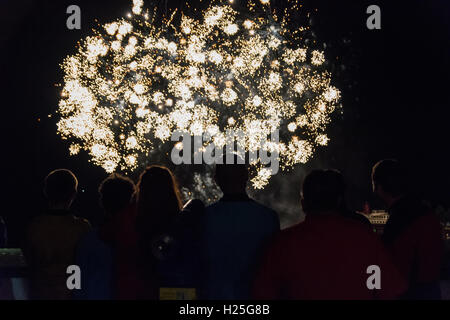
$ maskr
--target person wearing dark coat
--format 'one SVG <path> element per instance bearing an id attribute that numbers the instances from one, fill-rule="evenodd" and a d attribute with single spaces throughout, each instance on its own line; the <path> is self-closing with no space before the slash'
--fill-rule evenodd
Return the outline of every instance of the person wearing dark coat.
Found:
<path id="1" fill-rule="evenodd" d="M 443 259 L 444 245 L 441 233 L 441 228 L 439 220 L 432 210 L 418 197 L 408 192 L 407 172 L 397 160 L 382 160 L 373 167 L 372 174 L 373 191 L 381 198 L 388 208 L 389 218 L 384 229 L 382 240 L 392 255 L 394 260 L 408 282 L 408 290 L 405 295 L 404 299 L 435 300 L 441 298 L 440 283 L 440 276 Z"/>

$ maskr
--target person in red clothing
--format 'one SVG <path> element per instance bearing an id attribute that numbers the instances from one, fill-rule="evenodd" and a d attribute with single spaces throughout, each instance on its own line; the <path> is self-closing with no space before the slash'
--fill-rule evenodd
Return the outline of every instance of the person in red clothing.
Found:
<path id="1" fill-rule="evenodd" d="M 331 170 L 315 170 L 304 179 L 301 202 L 307 218 L 304 222 L 279 233 L 268 248 L 256 277 L 253 290 L 254 298 L 263 300 L 282 299 L 293 299 L 298 300 L 309 299 L 318 300 L 365 299 L 393 299 L 399 297 L 405 289 L 405 282 L 391 261 L 381 242 L 369 227 L 356 220 L 343 216 L 340 212 L 344 198 L 344 186 L 342 176 Z M 369 266 L 379 266 L 380 287 L 375 289 L 369 285 L 371 274 Z"/>
<path id="2" fill-rule="evenodd" d="M 384 201 L 388 208 L 389 218 L 384 229 L 382 240 L 392 255 L 398 267 L 408 281 L 408 291 L 403 298 L 410 299 L 440 299 L 441 295 L 439 283 L 444 249 L 440 223 L 437 217 L 432 211 L 420 198 L 410 194 L 407 190 L 407 175 L 405 170 L 397 160 L 382 160 L 373 167 L 372 174 L 373 191 Z"/>

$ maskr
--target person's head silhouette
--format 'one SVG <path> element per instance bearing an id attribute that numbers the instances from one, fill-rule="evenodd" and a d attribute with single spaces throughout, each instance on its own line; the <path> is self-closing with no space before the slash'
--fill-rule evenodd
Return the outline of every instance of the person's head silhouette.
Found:
<path id="1" fill-rule="evenodd" d="M 99 187 L 100 203 L 105 212 L 108 216 L 112 216 L 128 207 L 132 201 L 135 191 L 135 186 L 132 180 L 119 174 L 112 174 L 101 183 Z"/>
<path id="2" fill-rule="evenodd" d="M 216 164 L 215 178 L 216 182 L 224 194 L 225 195 L 239 195 L 246 194 L 246 189 L 248 178 L 248 169 L 246 164 L 239 164 L 237 160 L 238 160 L 238 156 L 234 155 L 233 159 L 233 163 L 227 164 L 226 161 L 226 157 L 224 157 L 223 164 Z"/>
<path id="3" fill-rule="evenodd" d="M 390 206 L 397 199 L 405 194 L 407 190 L 407 176 L 405 168 L 397 160 L 391 159 L 385 159 L 387 160 L 382 160 L 375 164 L 372 170 L 372 176 L 371 174 L 372 182 L 373 192 L 379 196 L 384 201 L 386 205 Z"/>
<path id="4" fill-rule="evenodd" d="M 308 215 L 317 214 L 340 213 L 340 212 L 344 206 L 345 200 L 345 183 L 342 174 L 335 170 L 314 170 L 306 176 L 303 182 L 301 204 L 302 202 L 303 211 Z"/>
<path id="5" fill-rule="evenodd" d="M 68 210 L 76 196 L 77 192 L 78 183 L 77 179 L 73 173 L 69 170 L 65 169 L 59 169 L 55 170 L 48 174 L 44 181 L 44 194 L 48 201 L 50 209 L 59 209 Z"/>

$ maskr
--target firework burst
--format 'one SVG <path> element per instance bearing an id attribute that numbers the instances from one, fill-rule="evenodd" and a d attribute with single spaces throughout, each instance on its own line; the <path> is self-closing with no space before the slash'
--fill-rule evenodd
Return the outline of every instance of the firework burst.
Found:
<path id="1" fill-rule="evenodd" d="M 303 27 L 294 32 L 289 28 L 289 9 L 279 18 L 271 9 L 268 1 L 252 2 L 244 9 L 236 9 L 231 2 L 213 1 L 199 16 L 183 13 L 178 16 L 174 13 L 162 23 L 156 23 L 155 13 L 143 10 L 143 0 L 134 0 L 131 17 L 106 24 L 81 43 L 77 54 L 67 57 L 63 64 L 65 75 L 59 109 L 58 134 L 71 141 L 70 154 L 76 154 L 82 150 L 88 151 L 93 162 L 108 171 L 131 171 L 150 162 L 155 151 L 167 155 L 173 146 L 170 137 L 174 131 L 188 132 L 192 136 L 208 133 L 217 146 L 223 146 L 225 132 L 229 129 L 245 133 L 237 142 L 247 151 L 265 150 L 278 153 L 282 170 L 307 161 L 318 145 L 326 145 L 329 139 L 325 132 L 332 113 L 339 104 L 340 91 L 331 85 L 331 74 L 326 70 L 324 52 L 307 48 L 302 38 Z M 260 163 L 255 162 L 252 183 L 255 188 L 264 188 L 272 173 Z M 275 143 L 268 138 L 276 129 L 281 140 Z M 293 3 L 290 10 L 298 10 L 297 4 Z"/>

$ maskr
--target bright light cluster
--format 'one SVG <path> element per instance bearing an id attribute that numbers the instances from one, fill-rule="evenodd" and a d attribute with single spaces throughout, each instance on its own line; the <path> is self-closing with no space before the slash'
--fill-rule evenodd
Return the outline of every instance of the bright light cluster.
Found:
<path id="1" fill-rule="evenodd" d="M 239 142 L 248 152 L 260 148 L 259 139 L 268 139 L 263 149 L 280 152 L 280 164 L 282 169 L 308 161 L 317 145 L 326 145 L 329 139 L 324 132 L 330 121 L 330 116 L 340 102 L 340 91 L 331 85 L 331 75 L 325 68 L 324 52 L 308 49 L 300 37 L 294 37 L 287 26 L 289 15 L 285 15 L 279 24 L 269 6 L 269 1 L 263 0 L 259 3 L 250 2 L 245 13 L 234 9 L 232 1 L 214 1 L 202 14 L 201 18 L 183 14 L 177 19 L 168 19 L 162 24 L 154 23 L 154 16 L 143 10 L 143 0 L 133 0 L 132 17 L 107 24 L 81 43 L 78 53 L 65 59 L 63 66 L 65 74 L 59 109 L 58 134 L 71 141 L 70 154 L 74 155 L 83 150 L 87 151 L 95 164 L 101 166 L 108 172 L 133 170 L 145 164 L 151 150 L 170 150 L 174 144 L 169 140 L 174 131 L 188 131 L 192 136 L 208 132 L 219 146 L 227 129 L 241 130 L 246 134 Z M 254 163 L 255 174 L 252 180 L 254 188 L 264 188 L 270 177 L 270 172 L 259 163 Z M 277 129 L 280 133 L 280 143 L 270 143 L 270 134 Z"/>

